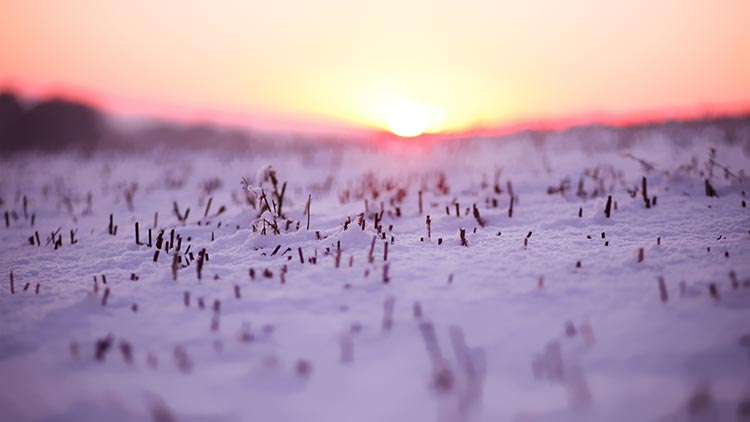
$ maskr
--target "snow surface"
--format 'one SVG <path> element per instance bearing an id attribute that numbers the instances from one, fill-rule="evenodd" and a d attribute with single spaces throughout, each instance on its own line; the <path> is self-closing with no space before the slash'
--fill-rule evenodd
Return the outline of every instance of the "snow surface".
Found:
<path id="1" fill-rule="evenodd" d="M 177 151 L 13 156 L 0 159 L 0 420 L 77 421 L 176 420 L 263 421 L 631 421 L 749 420 L 750 404 L 750 213 L 741 203 L 747 199 L 750 140 L 728 142 L 711 129 L 696 129 L 686 138 L 659 127 L 634 138 L 603 128 L 591 131 L 416 144 L 330 145 L 239 153 L 216 151 Z M 281 234 L 274 234 L 272 212 L 252 207 L 246 199 L 275 201 L 268 165 L 281 183 L 287 182 L 282 212 L 291 222 L 275 217 Z M 165 229 L 162 251 L 154 263 L 155 246 L 136 245 L 134 223 L 138 221 L 141 242 L 147 242 L 147 230 Z M 177 279 L 173 281 L 172 264 L 175 247 L 163 250 L 172 228 L 182 239 Z M 645 175 L 651 207 L 647 209 L 640 188 Z M 208 252 L 198 280 L 198 251 Z M 373 221 L 382 208 L 382 239 Z M 552 192 L 567 177 L 570 183 L 564 193 Z M 61 245 L 46 241 L 58 227 Z M 172 210 L 175 201 L 181 215 L 191 209 L 183 223 Z M 306 230 L 308 194 L 311 198 L 310 229 Z M 610 219 L 604 213 L 609 194 L 613 200 Z M 707 178 L 719 197 L 706 196 Z M 663 277 L 667 297 L 662 301 L 658 278 Z M 462 246 L 458 230 L 465 229 L 468 246 Z M 111 346 L 96 358 L 97 343 Z M 109 213 L 118 232 L 109 235 Z M 195 260 L 182 255 L 189 244 Z M 475 203 L 484 228 L 472 214 Z M 243 176 L 254 191 L 243 190 Z M 365 212 L 364 231 L 357 218 Z M 9 290 L 12 270 L 15 294 Z"/>

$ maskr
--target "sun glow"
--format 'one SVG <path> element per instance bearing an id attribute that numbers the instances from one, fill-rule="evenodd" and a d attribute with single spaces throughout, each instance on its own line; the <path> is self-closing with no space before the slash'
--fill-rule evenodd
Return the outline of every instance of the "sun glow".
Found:
<path id="1" fill-rule="evenodd" d="M 423 134 L 428 128 L 433 121 L 433 111 L 426 105 L 415 101 L 407 100 L 400 100 L 393 104 L 388 111 L 387 120 L 388 126 L 392 133 L 402 137 L 414 137 Z"/>

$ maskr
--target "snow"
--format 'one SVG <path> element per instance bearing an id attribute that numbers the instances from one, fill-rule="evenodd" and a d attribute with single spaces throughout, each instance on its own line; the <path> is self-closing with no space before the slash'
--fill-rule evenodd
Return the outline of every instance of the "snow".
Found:
<path id="1" fill-rule="evenodd" d="M 717 135 L 714 128 L 678 132 L 658 126 L 623 141 L 622 131 L 600 128 L 535 136 L 521 134 L 503 138 L 381 144 L 321 144 L 319 148 L 287 146 L 254 152 L 166 150 L 139 153 L 97 152 L 90 156 L 27 154 L 0 158 L 0 214 L 9 213 L 9 227 L 0 219 L 0 410 L 3 420 L 62 420 L 465 421 L 518 421 L 747 420 L 750 409 L 750 214 L 741 201 L 747 201 L 750 139 L 738 142 Z M 274 216 L 247 203 L 242 178 L 273 202 L 269 170 L 286 186 L 282 211 L 292 223 L 277 218 L 280 235 L 271 228 Z M 134 224 L 138 221 L 142 243 L 162 229 L 182 237 L 181 256 L 189 244 L 195 259 L 172 275 L 173 246 L 153 260 L 156 247 L 136 244 Z M 57 249 L 45 240 L 58 228 L 63 242 Z M 650 205 L 647 209 L 640 190 L 643 176 L 647 182 Z M 563 193 L 548 193 L 567 177 L 570 185 Z M 198 251 L 209 253 L 198 280 Z M 705 179 L 716 189 L 718 197 L 705 196 Z M 97 360 L 97 341 L 112 344 Z M 658 278 L 663 277 L 668 299 L 661 301 Z M 382 204 L 382 239 L 374 225 Z M 172 210 L 175 201 L 181 215 L 191 209 L 183 223 Z M 365 229 L 360 228 L 358 215 L 367 207 Z M 110 213 L 117 228 L 116 236 L 108 234 Z M 311 198 L 310 229 L 306 230 L 308 194 Z M 613 200 L 610 219 L 604 212 L 609 194 Z M 462 246 L 458 230 L 465 229 L 468 246 Z M 575 194 L 582 176 L 585 198 Z M 38 229 L 41 245 L 28 243 Z M 484 227 L 472 216 L 475 203 Z M 509 218 L 510 185 L 515 198 Z M 338 241 L 342 254 L 336 268 Z M 425 220 L 431 218 L 429 238 Z"/>

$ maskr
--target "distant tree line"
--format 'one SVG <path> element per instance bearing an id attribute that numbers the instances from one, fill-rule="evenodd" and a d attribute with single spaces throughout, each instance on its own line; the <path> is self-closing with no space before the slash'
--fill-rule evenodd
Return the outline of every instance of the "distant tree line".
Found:
<path id="1" fill-rule="evenodd" d="M 31 150 L 59 151 L 64 149 L 79 148 L 85 150 L 93 150 L 101 140 L 107 130 L 104 117 L 99 111 L 89 105 L 56 98 L 42 101 L 28 106 L 21 102 L 17 96 L 12 93 L 0 93 L 0 151 L 7 152 Z"/>
<path id="2" fill-rule="evenodd" d="M 57 152 L 71 150 L 76 150 L 89 153 L 98 148 L 104 148 L 125 151 L 141 151 L 153 148 L 207 149 L 247 150 L 267 147 L 273 143 L 274 136 L 255 136 L 249 130 L 223 127 L 205 123 L 185 124 L 150 119 L 145 125 L 139 125 L 116 127 L 110 124 L 109 116 L 92 106 L 84 103 L 58 98 L 53 98 L 35 102 L 26 102 L 13 92 L 0 92 L 0 154 L 8 154 L 25 151 Z"/>

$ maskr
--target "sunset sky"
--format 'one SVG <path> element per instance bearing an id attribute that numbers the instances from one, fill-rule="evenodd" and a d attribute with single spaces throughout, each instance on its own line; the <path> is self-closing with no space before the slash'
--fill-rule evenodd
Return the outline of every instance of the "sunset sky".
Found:
<path id="1" fill-rule="evenodd" d="M 513 1 L 451 0 L 383 0 L 364 2 L 348 0 L 268 1 L 18 1 L 0 0 L 0 85 L 33 96 L 61 93 L 93 101 L 116 113 L 245 123 L 258 126 L 303 127 L 338 125 L 387 128 L 389 116 L 413 101 L 429 110 L 429 132 L 455 131 L 535 120 L 577 118 L 584 116 L 678 116 L 704 112 L 736 112 L 750 109 L 750 0 Z"/>

